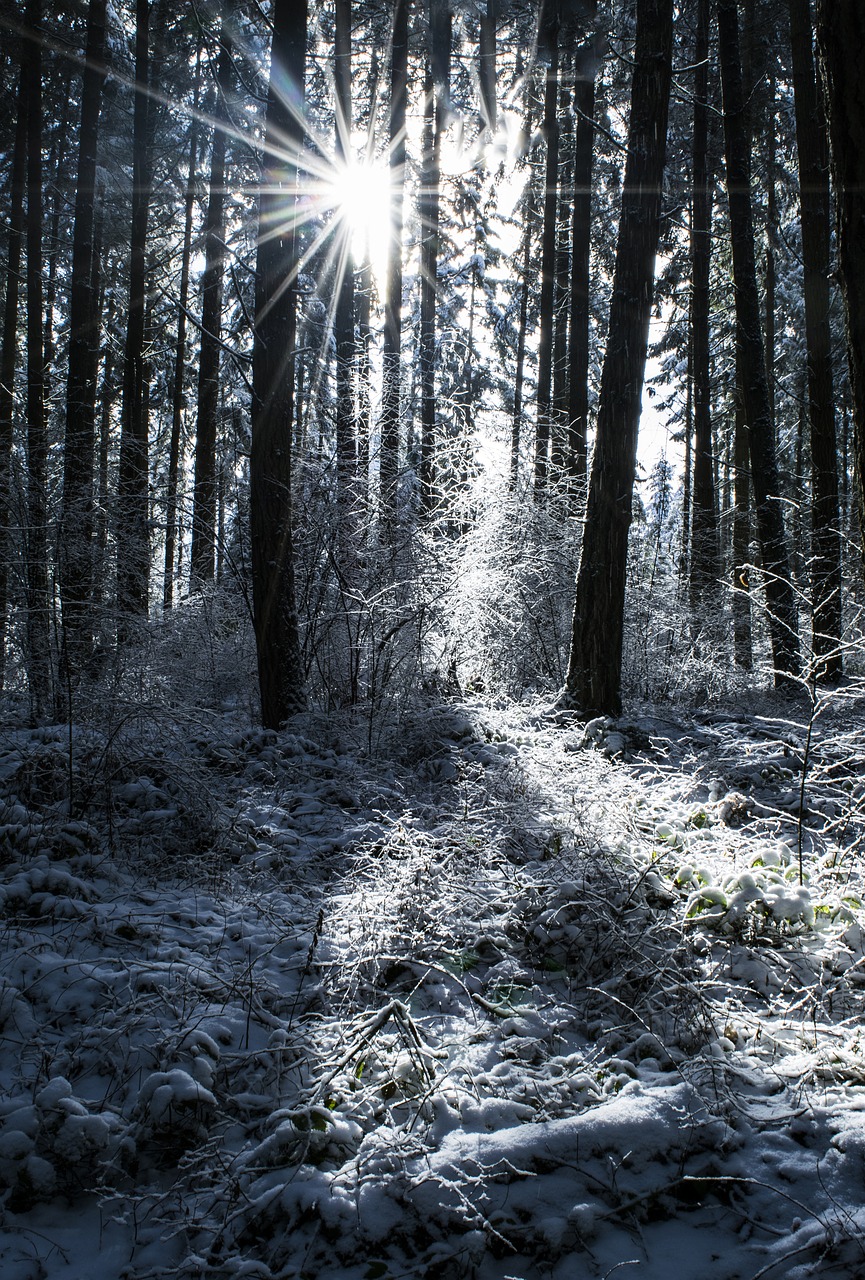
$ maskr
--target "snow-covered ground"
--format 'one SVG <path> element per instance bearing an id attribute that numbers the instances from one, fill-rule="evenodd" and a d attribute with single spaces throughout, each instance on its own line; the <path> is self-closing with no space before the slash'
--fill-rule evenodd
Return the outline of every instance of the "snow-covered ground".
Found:
<path id="1" fill-rule="evenodd" d="M 488 1280 L 630 1276 L 654 1280 L 784 1280 L 865 1275 L 865 937 L 861 890 L 865 828 L 865 703 L 851 689 L 828 700 L 808 736 L 807 709 L 766 703 L 741 713 L 688 716 L 665 709 L 585 726 L 528 705 L 443 705 L 408 715 L 368 751 L 366 726 L 304 718 L 282 735 L 244 729 L 236 719 L 117 713 L 112 732 L 8 729 L 0 735 L 0 1272 L 5 1280 L 142 1280 L 159 1277 Z"/>

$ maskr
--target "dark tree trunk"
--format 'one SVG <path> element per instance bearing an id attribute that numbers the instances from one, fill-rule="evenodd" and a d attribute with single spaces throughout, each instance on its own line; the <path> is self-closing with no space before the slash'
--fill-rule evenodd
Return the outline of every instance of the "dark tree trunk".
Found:
<path id="1" fill-rule="evenodd" d="M 560 83 L 559 104 L 561 119 L 559 146 L 559 186 L 557 212 L 554 306 L 554 331 L 552 361 L 551 450 L 552 473 L 557 490 L 563 489 L 568 472 L 569 433 L 567 428 L 569 383 L 568 372 L 568 348 L 570 285 L 570 230 L 567 212 L 573 205 L 574 146 L 575 142 L 570 106 L 570 93 L 563 88 L 562 82 L 569 79 L 569 68 L 566 62 Z"/>
<path id="2" fill-rule="evenodd" d="M 117 595 L 119 636 L 122 640 L 129 618 L 146 616 L 148 608 L 150 555 L 149 533 L 148 436 L 145 335 L 146 331 L 147 236 L 152 182 L 152 151 L 155 111 L 149 95 L 150 71 L 149 27 L 150 7 L 148 0 L 136 0 L 135 88 L 133 126 L 133 176 L 129 302 L 125 346 L 117 514 Z"/>
<path id="3" fill-rule="evenodd" d="M 812 564 L 813 652 L 818 674 L 832 681 L 842 676 L 841 632 L 841 585 L 837 455 L 830 316 L 830 212 L 827 141 L 822 106 L 819 99 L 812 45 L 810 0 L 789 0 L 796 124 L 799 163 L 809 410 L 812 470 Z"/>
<path id="4" fill-rule="evenodd" d="M 18 353 L 18 320 L 26 177 L 27 137 L 27 65 L 22 51 L 21 64 L 16 106 L 17 116 L 10 179 L 10 199 L 7 241 L 6 284 L 0 364 L 0 690 L 4 687 L 7 626 L 9 559 L 12 548 L 10 535 L 11 515 L 11 471 L 14 407 L 14 384 Z"/>
<path id="5" fill-rule="evenodd" d="M 423 160 L 420 201 L 421 237 L 420 368 L 421 396 L 421 445 L 420 490 L 422 504 L 426 510 L 433 506 L 434 484 L 436 409 L 435 386 L 436 312 L 438 294 L 437 275 L 440 250 L 440 163 L 441 139 L 445 128 L 451 48 L 451 17 L 449 7 L 440 0 L 429 0 L 429 73 L 426 96 Z"/>
<path id="6" fill-rule="evenodd" d="M 526 346 L 530 267 L 535 215 L 533 198 L 530 193 L 525 210 L 523 234 L 520 304 L 518 324 L 510 467 L 510 489 L 516 491 L 519 473 L 520 450 L 523 419 L 523 393 L 525 374 L 525 354 Z"/>
<path id="7" fill-rule="evenodd" d="M 693 146 L 692 151 L 693 185 L 691 236 L 692 297 L 691 318 L 694 424 L 694 461 L 690 585 L 691 605 L 695 610 L 717 598 L 721 572 L 714 481 L 710 370 L 710 284 L 712 185 L 708 154 L 708 114 L 709 0 L 699 0 L 697 14 L 697 35 L 694 57 L 695 67 Z"/>
<path id="8" fill-rule="evenodd" d="M 78 676 L 91 648 L 93 633 L 94 547 L 94 458 L 96 394 L 99 352 L 99 301 L 98 272 L 93 271 L 95 259 L 97 143 L 102 86 L 105 76 L 104 57 L 106 0 L 90 0 L 82 91 L 69 310 L 69 341 L 63 495 L 59 544 L 59 573 L 63 628 L 63 656 L 69 679 Z"/>
<path id="9" fill-rule="evenodd" d="M 576 591 L 571 651 L 563 702 L 587 712 L 619 713 L 621 706 L 621 675 L 628 534 L 631 521 L 638 432 L 659 230 L 671 77 L 673 0 L 637 0 L 636 39 L 627 153 L 606 354 L 603 369 L 584 535 Z"/>
<path id="10" fill-rule="evenodd" d="M 734 481 L 733 486 L 733 515 L 732 548 L 733 565 L 732 600 L 734 654 L 735 664 L 745 670 L 752 670 L 752 652 L 751 604 L 750 585 L 750 487 L 749 446 L 740 381 L 737 373 L 737 383 L 733 454 Z"/>
<path id="11" fill-rule="evenodd" d="M 273 35 L 263 174 L 259 206 L 260 229 L 256 275 L 250 482 L 250 501 L 253 601 L 262 721 L 266 727 L 277 728 L 305 705 L 303 668 L 295 594 L 292 531 L 292 442 L 298 248 L 292 215 L 297 193 L 297 168 L 303 143 L 303 128 L 285 100 L 284 84 L 292 84 L 302 104 L 306 56 L 307 0 L 276 0 L 273 15 Z"/>
<path id="12" fill-rule="evenodd" d="M 354 374 L 356 358 L 355 329 L 355 297 L 351 237 L 347 230 L 339 249 L 337 265 L 337 294 L 335 318 L 336 374 L 336 426 L 338 527 L 337 536 L 338 553 L 343 571 L 347 569 L 353 537 L 353 513 L 357 484 L 356 423 L 354 391 Z M 351 90 L 351 0 L 336 0 L 335 17 L 335 40 L 336 142 L 337 156 L 347 165 L 351 158 L 352 99 Z"/>
<path id="13" fill-rule="evenodd" d="M 767 377 L 756 271 L 751 201 L 749 143 L 744 107 L 736 0 L 717 0 L 719 43 L 724 111 L 725 150 L 736 312 L 736 327 L 745 415 L 748 427 L 753 487 L 769 617 L 769 625 L 776 684 L 784 686 L 798 674 L 799 660 L 796 602 L 790 575 Z"/>
<path id="14" fill-rule="evenodd" d="M 371 316 L 373 285 L 373 276 L 371 264 L 367 256 L 359 272 L 356 295 L 358 332 L 358 356 L 357 360 L 358 388 L 357 414 L 358 494 L 360 504 L 364 506 L 369 502 L 370 442 L 372 421 L 371 406 L 371 355 L 372 335 Z"/>
<path id="15" fill-rule="evenodd" d="M 27 33 L 22 58 L 27 80 L 27 202 L 26 225 L 27 264 L 26 287 L 27 317 L 27 528 L 25 541 L 27 613 L 27 665 L 33 718 L 38 721 L 49 715 L 52 704 L 52 681 L 49 633 L 50 619 L 47 524 L 47 463 L 48 459 L 43 314 L 43 285 L 42 100 L 41 7 L 39 0 L 28 0 L 25 19 Z"/>
<path id="16" fill-rule="evenodd" d="M 839 273 L 844 302 L 854 430 L 853 447 L 857 484 L 860 544 L 865 568 L 865 148 L 862 141 L 865 134 L 865 9 L 860 0 L 817 0 L 817 36 L 826 109 L 836 207 Z"/>
<path id="17" fill-rule="evenodd" d="M 380 512 L 383 540 L 392 541 L 397 519 L 400 427 L 403 195 L 406 155 L 405 127 L 408 95 L 408 0 L 395 0 L 391 52 L 389 147 L 392 194 L 389 249 L 385 291 L 382 360 L 383 388 L 380 427 Z"/>
<path id="18" fill-rule="evenodd" d="M 546 145 L 545 187 L 542 220 L 541 247 L 541 283 L 539 307 L 538 363 L 534 468 L 534 486 L 536 495 L 543 493 L 547 485 L 552 422 L 552 368 L 554 325 L 554 304 L 556 263 L 558 191 L 558 29 L 555 23 L 548 33 L 548 49 L 549 63 L 546 69 L 544 108 L 544 133 Z"/>
<path id="19" fill-rule="evenodd" d="M 194 590 L 213 580 L 215 571 L 215 544 L 217 509 L 216 449 L 220 383 L 221 329 L 225 263 L 225 177 L 228 116 L 227 101 L 232 75 L 232 58 L 227 25 L 223 23 L 220 30 L 220 48 L 216 72 L 216 101 L 211 156 L 209 198 L 204 227 L 205 268 L 202 278 L 202 324 L 200 345 L 190 567 L 190 587 Z"/>
<path id="20" fill-rule="evenodd" d="M 589 402 L 590 276 L 592 170 L 594 143 L 595 75 L 579 77 L 579 66 L 575 89 L 576 128 L 571 239 L 571 279 L 569 357 L 569 399 L 568 403 L 569 439 L 570 506 L 574 509 L 577 495 L 585 482 L 587 473 L 587 442 Z"/>
<path id="21" fill-rule="evenodd" d="M 166 611 L 172 608 L 174 598 L 178 492 L 183 411 L 185 406 L 186 340 L 196 170 L 197 166 L 199 124 L 198 117 L 200 64 L 197 59 L 193 111 L 190 125 L 188 170 L 184 202 L 184 230 L 179 287 L 177 330 L 172 389 L 172 414 L 166 499 L 164 571 L 163 580 L 163 606 Z"/>

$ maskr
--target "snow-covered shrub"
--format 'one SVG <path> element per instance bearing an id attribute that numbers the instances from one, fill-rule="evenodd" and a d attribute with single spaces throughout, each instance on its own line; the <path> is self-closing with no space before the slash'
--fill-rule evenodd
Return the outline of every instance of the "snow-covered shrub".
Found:
<path id="1" fill-rule="evenodd" d="M 40 1201 L 49 1200 L 56 1194 L 72 1195 L 79 1191 L 91 1189 L 110 1158 L 116 1153 L 117 1141 L 125 1127 L 116 1115 L 109 1111 L 96 1112 L 75 1096 L 71 1084 L 63 1077 L 55 1077 L 40 1089 L 30 1104 L 15 1098 L 6 1104 L 0 1123 L 0 1187 L 9 1189 L 9 1206 L 19 1213 Z"/>
<path id="2" fill-rule="evenodd" d="M 579 521 L 569 518 L 557 505 L 533 507 L 515 497 L 492 493 L 481 496 L 477 518 L 456 547 L 452 583 L 447 594 L 447 625 L 445 647 L 463 690 L 519 697 L 532 688 L 557 688 L 563 683 L 568 652 L 580 531 Z"/>

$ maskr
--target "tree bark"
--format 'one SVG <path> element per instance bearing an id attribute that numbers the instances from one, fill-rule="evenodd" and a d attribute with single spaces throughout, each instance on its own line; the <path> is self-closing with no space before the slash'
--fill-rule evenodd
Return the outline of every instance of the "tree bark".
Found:
<path id="1" fill-rule="evenodd" d="M 525 376 L 525 353 L 526 349 L 530 267 L 535 215 L 533 193 L 529 191 L 523 222 L 522 264 L 514 389 L 510 466 L 510 490 L 515 493 L 518 484 L 521 440 L 524 414 L 523 409 L 523 392 Z"/>
<path id="2" fill-rule="evenodd" d="M 305 705 L 303 665 L 295 596 L 292 527 L 292 447 L 298 248 L 292 212 L 297 196 L 297 168 L 303 144 L 303 128 L 286 101 L 285 84 L 294 86 L 292 106 L 302 105 L 306 54 L 307 0 L 276 0 L 273 13 L 273 36 L 262 183 L 259 204 L 259 239 L 256 271 L 253 364 L 252 433 L 250 464 L 250 505 L 253 602 L 262 720 L 265 727 L 278 728 Z"/>
<path id="3" fill-rule="evenodd" d="M 117 514 L 117 584 L 118 632 L 121 642 L 131 618 L 147 616 L 149 593 L 150 547 L 149 536 L 148 431 L 145 351 L 147 275 L 146 249 L 152 182 L 152 152 L 155 112 L 149 95 L 150 79 L 149 32 L 150 8 L 149 0 L 136 0 L 135 87 L 133 125 L 133 176 L 129 299 L 125 346 Z"/>
<path id="4" fill-rule="evenodd" d="M 736 0 L 717 0 L 726 163 L 736 314 L 736 328 L 745 416 L 748 427 L 753 487 L 769 617 L 769 626 L 776 685 L 784 687 L 799 673 L 799 651 L 796 602 L 790 575 L 768 385 L 756 271 L 752 214 L 749 147 L 742 81 Z"/>
<path id="5" fill-rule="evenodd" d="M 383 387 L 380 426 L 380 520 L 383 542 L 392 542 L 397 520 L 400 425 L 403 200 L 406 154 L 405 128 L 408 93 L 408 0 L 395 0 L 391 52 L 389 144 L 391 187 L 390 239 L 385 289 L 382 364 Z"/>
<path id="6" fill-rule="evenodd" d="M 338 250 L 337 267 L 337 295 L 335 317 L 336 379 L 336 427 L 338 528 L 337 537 L 338 554 L 343 571 L 347 570 L 353 542 L 354 507 L 357 488 L 356 418 L 354 391 L 354 374 L 356 359 L 355 326 L 355 296 L 351 236 L 347 226 Z M 345 166 L 351 162 L 352 97 L 351 90 L 351 0 L 336 0 L 334 66 L 336 104 L 336 155 Z"/>
<path id="7" fill-rule="evenodd" d="M 48 452 L 46 410 L 46 375 L 44 355 L 43 292 L 42 92 L 41 7 L 39 0 L 28 0 L 25 19 L 26 31 L 22 61 L 27 80 L 27 201 L 26 224 L 27 265 L 26 286 L 27 318 L 27 527 L 25 540 L 27 615 L 27 666 L 33 719 L 38 722 L 50 714 L 52 707 L 52 679 L 49 628 L 50 620 L 47 525 L 47 472 Z"/>
<path id="8" fill-rule="evenodd" d="M 177 329 L 172 392 L 172 420 L 169 447 L 169 458 L 166 499 L 164 571 L 163 576 L 163 608 L 168 611 L 173 607 L 175 580 L 175 561 L 177 538 L 177 514 L 183 410 L 185 406 L 186 342 L 193 218 L 195 198 L 195 177 L 197 165 L 199 124 L 198 117 L 200 73 L 200 51 L 196 63 L 195 86 L 190 124 L 187 180 L 184 201 L 184 229 L 179 287 Z"/>
<path id="9" fill-rule="evenodd" d="M 94 272 L 96 209 L 97 141 L 102 88 L 106 72 L 104 62 L 106 0 L 90 0 L 82 91 L 69 310 L 69 342 L 64 455 L 64 478 L 59 543 L 59 573 L 63 628 L 63 657 L 69 679 L 78 676 L 92 646 L 93 628 L 94 553 L 94 459 L 96 394 L 99 350 L 98 272 Z"/>
<path id="10" fill-rule="evenodd" d="M 215 570 L 215 544 L 217 509 L 216 445 L 220 386 L 221 330 L 225 261 L 225 175 L 228 116 L 227 101 L 232 75 L 232 56 L 227 24 L 223 22 L 220 28 L 220 48 L 216 71 L 216 89 L 208 203 L 204 227 L 205 264 L 202 279 L 202 321 L 200 345 L 190 567 L 190 586 L 193 590 L 213 581 Z"/>
<path id="11" fill-rule="evenodd" d="M 10 176 L 10 198 L 7 243 L 6 282 L 0 362 L 0 690 L 4 688 L 6 654 L 9 560 L 12 547 L 11 531 L 12 515 L 12 476 L 11 472 L 14 408 L 14 385 L 18 354 L 18 321 L 26 178 L 27 144 L 27 68 L 22 49 L 17 102 L 17 115 Z"/>
<path id="12" fill-rule="evenodd" d="M 576 127 L 573 199 L 571 229 L 571 264 L 568 415 L 569 423 L 569 445 L 570 505 L 572 513 L 587 474 L 587 440 L 589 405 L 590 275 L 592 174 L 594 142 L 595 78 L 593 66 L 591 75 L 576 78 L 574 102 L 577 118 Z"/>
<path id="13" fill-rule="evenodd" d="M 690 584 L 691 607 L 695 610 L 717 600 L 721 573 L 719 543 L 716 513 L 711 408 L 710 362 L 710 286 L 712 186 L 708 154 L 708 118 L 709 0 L 698 0 L 696 41 L 694 55 L 695 67 L 692 163 L 693 192 L 690 251 L 692 274 L 691 322 L 694 420 L 694 460 Z"/>
<path id="14" fill-rule="evenodd" d="M 552 427 L 552 369 L 554 326 L 554 304 L 556 265 L 558 190 L 558 26 L 555 22 L 547 33 L 549 63 L 546 68 L 544 107 L 544 133 L 546 144 L 545 187 L 542 218 L 541 247 L 541 281 L 539 309 L 538 361 L 534 466 L 534 487 L 536 496 L 540 496 L 547 488 Z"/>
<path id="15" fill-rule="evenodd" d="M 423 158 L 420 202 L 421 237 L 420 364 L 421 399 L 421 440 L 420 493 L 422 506 L 428 511 L 434 504 L 434 488 L 436 409 L 435 382 L 436 316 L 438 294 L 438 263 L 440 252 L 440 164 L 441 140 L 445 128 L 451 46 L 451 17 L 449 7 L 438 0 L 429 0 L 429 21 L 428 80 L 426 90 Z"/>
<path id="16" fill-rule="evenodd" d="M 794 92 L 799 169 L 809 412 L 812 474 L 812 646 L 817 675 L 835 681 L 842 675 L 841 559 L 839 524 L 837 456 L 830 317 L 830 212 L 827 139 L 817 85 L 812 46 L 810 0 L 789 0 Z"/>
<path id="17" fill-rule="evenodd" d="M 597 426 L 574 611 L 572 642 L 563 703 L 583 710 L 618 714 L 621 708 L 621 673 L 628 536 L 632 512 L 637 443 L 660 219 L 672 61 L 672 0 L 637 0 L 636 40 L 627 153 L 606 354 L 602 374 Z"/>
<path id="18" fill-rule="evenodd" d="M 865 76 L 861 73 L 865 62 L 865 7 L 857 0 L 817 0 L 817 38 L 829 136 L 833 185 L 835 194 L 839 274 L 844 304 L 853 419 L 853 448 L 857 487 L 860 547 L 865 571 L 865 148 L 861 145 L 865 132 Z"/>

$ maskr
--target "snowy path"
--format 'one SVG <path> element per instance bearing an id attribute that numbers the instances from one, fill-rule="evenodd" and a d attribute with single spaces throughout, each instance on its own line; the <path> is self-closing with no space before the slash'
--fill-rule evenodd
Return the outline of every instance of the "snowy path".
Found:
<path id="1" fill-rule="evenodd" d="M 804 794 L 800 783 L 807 731 L 771 709 L 747 722 L 707 716 L 686 723 L 647 715 L 613 724 L 558 724 L 529 707 L 442 707 L 407 722 L 378 758 L 309 720 L 302 734 L 241 733 L 218 723 L 190 732 L 111 739 L 79 735 L 71 764 L 84 816 L 69 820 L 65 731 L 7 733 L 0 746 L 2 877 L 0 884 L 0 1269 L 5 1280 L 100 1280 L 247 1276 L 344 1280 L 408 1277 L 542 1280 L 631 1275 L 653 1280 L 742 1280 L 865 1275 L 865 1066 L 861 878 L 863 725 L 859 703 L 813 733 Z"/>

